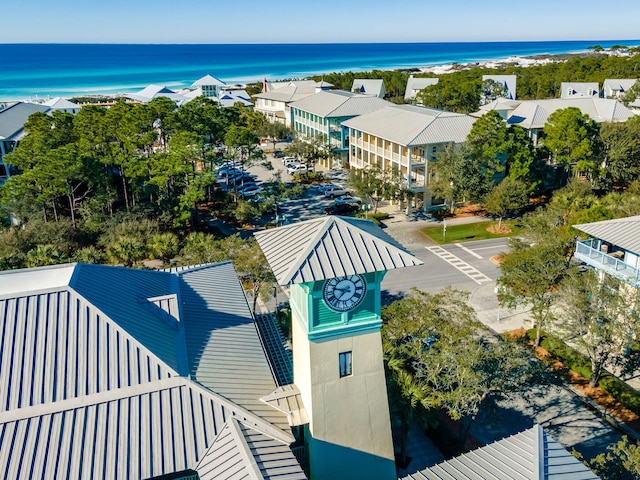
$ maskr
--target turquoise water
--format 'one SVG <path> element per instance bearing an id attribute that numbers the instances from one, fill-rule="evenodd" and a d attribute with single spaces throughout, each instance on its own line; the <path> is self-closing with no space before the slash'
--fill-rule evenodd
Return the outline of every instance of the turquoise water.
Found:
<path id="1" fill-rule="evenodd" d="M 228 83 L 240 83 L 305 77 L 309 75 L 342 71 L 364 71 L 374 69 L 404 68 L 501 59 L 513 56 L 566 53 L 586 50 L 589 46 L 638 45 L 640 40 L 592 41 L 435 43 L 331 44 L 138 45 L 110 44 L 0 44 L 0 58 L 4 59 L 0 72 L 0 100 L 31 99 L 58 96 L 66 97 L 83 94 L 133 92 L 153 83 L 176 88 L 187 87 L 207 73 Z"/>

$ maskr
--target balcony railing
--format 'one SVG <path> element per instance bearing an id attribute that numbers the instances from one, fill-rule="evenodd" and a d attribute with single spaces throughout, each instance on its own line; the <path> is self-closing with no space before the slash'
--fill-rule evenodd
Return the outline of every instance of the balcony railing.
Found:
<path id="1" fill-rule="evenodd" d="M 578 241 L 576 245 L 575 257 L 598 270 L 602 270 L 609 274 L 622 280 L 636 287 L 640 287 L 640 269 L 628 265 L 620 259 L 612 255 L 592 247 L 597 242 L 596 238 L 583 241 Z"/>

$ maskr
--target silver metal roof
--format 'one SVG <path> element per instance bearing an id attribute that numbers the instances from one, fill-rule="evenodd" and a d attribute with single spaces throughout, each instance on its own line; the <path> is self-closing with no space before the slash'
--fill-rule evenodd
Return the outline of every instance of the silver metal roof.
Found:
<path id="1" fill-rule="evenodd" d="M 533 428 L 423 470 L 407 476 L 402 480 L 483 480 L 487 479 L 500 480 L 586 480 L 599 479 L 589 469 L 544 431 L 541 426 L 535 424 Z"/>
<path id="2" fill-rule="evenodd" d="M 293 372 L 292 351 L 286 346 L 286 341 L 272 314 L 266 315 L 256 315 L 256 323 L 277 383 L 280 386 L 291 384 L 293 381 Z"/>
<path id="3" fill-rule="evenodd" d="M 299 389 L 295 384 L 290 384 L 279 387 L 274 391 L 260 400 L 286 414 L 291 426 L 298 426 L 308 424 L 309 420 Z"/>
<path id="4" fill-rule="evenodd" d="M 623 93 L 629 90 L 639 79 L 605 79 L 603 83 L 603 89 L 606 95 L 608 93 L 612 94 Z"/>
<path id="5" fill-rule="evenodd" d="M 410 100 L 415 99 L 418 92 L 428 86 L 435 85 L 439 82 L 439 78 L 419 77 L 414 77 L 412 74 L 407 81 L 407 84 L 404 96 L 405 100 Z"/>
<path id="6" fill-rule="evenodd" d="M 80 109 L 82 105 L 79 105 L 68 100 L 60 97 L 55 97 L 51 99 L 46 101 L 41 105 L 49 106 L 52 110 L 69 109 Z"/>
<path id="7" fill-rule="evenodd" d="M 561 82 L 561 97 L 559 98 L 565 99 L 579 97 L 589 97 L 598 96 L 599 92 L 599 82 Z"/>
<path id="8" fill-rule="evenodd" d="M 354 79 L 351 89 L 352 92 L 357 90 L 357 93 L 368 95 L 374 95 L 383 98 L 386 92 L 383 79 Z"/>
<path id="9" fill-rule="evenodd" d="M 594 97 L 592 98 L 550 99 L 544 100 L 530 100 L 522 101 L 511 113 L 507 121 L 510 124 L 514 124 L 519 125 L 526 129 L 543 128 L 545 125 L 549 116 L 557 110 L 572 107 L 578 108 L 582 113 L 587 115 L 593 120 L 599 123 L 606 122 L 623 122 L 632 117 L 634 113 L 617 100 Z"/>
<path id="10" fill-rule="evenodd" d="M 600 239 L 634 253 L 640 256 L 640 216 L 633 216 L 624 218 L 574 225 L 575 228 L 593 237 Z"/>
<path id="11" fill-rule="evenodd" d="M 280 285 L 284 285 L 318 281 L 358 273 L 364 273 L 389 270 L 423 264 L 421 260 L 414 256 L 370 220 L 336 216 L 328 216 L 254 233 Z"/>
<path id="12" fill-rule="evenodd" d="M 413 105 L 393 105 L 343 122 L 344 126 L 360 131 L 365 132 L 401 145 L 409 146 L 446 143 L 452 142 L 460 143 L 465 141 L 476 119 L 468 115 L 449 112 Z"/>
<path id="13" fill-rule="evenodd" d="M 222 86 L 226 85 L 226 83 L 208 74 L 193 82 L 192 87 L 205 86 Z"/>
<path id="14" fill-rule="evenodd" d="M 46 113 L 51 109 L 48 106 L 30 103 L 18 102 L 0 110 L 0 139 L 9 140 L 19 140 L 24 136 L 24 132 L 23 128 L 28 119 L 31 114 L 38 112 Z"/>
<path id="15" fill-rule="evenodd" d="M 291 103 L 291 107 L 299 109 L 325 118 L 338 117 L 351 117 L 368 113 L 392 104 L 378 97 L 337 90 L 331 90 L 329 91 L 321 91 L 295 102 Z"/>
<path id="16" fill-rule="evenodd" d="M 483 75 L 482 78 L 483 81 L 492 80 L 498 83 L 502 84 L 507 92 L 507 98 L 511 100 L 516 100 L 516 95 L 517 75 L 496 75 L 490 74 L 488 75 Z"/>
<path id="17" fill-rule="evenodd" d="M 233 418 L 228 421 L 210 449 L 198 465 L 197 470 L 201 480 L 234 479 L 267 480 L 274 479 L 283 480 L 305 480 L 306 478 L 290 449 L 288 442 L 266 435 L 259 430 Z"/>
<path id="18" fill-rule="evenodd" d="M 277 388 L 242 290 L 230 262 L 171 272 L 144 271 L 114 267 L 78 264 L 1 273 L 0 278 L 0 470 L 0 478 L 145 478 L 196 467 L 231 416 L 287 446 L 292 441 L 286 416 L 258 399 Z"/>

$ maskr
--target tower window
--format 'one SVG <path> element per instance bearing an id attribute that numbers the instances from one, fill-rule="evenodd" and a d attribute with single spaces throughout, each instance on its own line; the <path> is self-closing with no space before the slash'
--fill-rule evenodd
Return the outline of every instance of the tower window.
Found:
<path id="1" fill-rule="evenodd" d="M 340 378 L 352 375 L 352 351 L 345 352 L 339 353 L 339 362 Z"/>

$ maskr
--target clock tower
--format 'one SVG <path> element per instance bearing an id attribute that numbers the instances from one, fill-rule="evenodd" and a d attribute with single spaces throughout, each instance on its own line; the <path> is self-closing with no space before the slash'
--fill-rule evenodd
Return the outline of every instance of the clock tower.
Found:
<path id="1" fill-rule="evenodd" d="M 332 480 L 355 478 L 388 480 L 396 478 L 393 447 L 380 332 L 380 284 L 387 270 L 422 264 L 419 260 L 369 220 L 335 216 L 329 216 L 260 232 L 255 235 L 280 285 L 289 286 L 292 317 L 293 362 L 294 382 L 298 388 L 309 420 L 306 434 L 311 480 Z"/>

